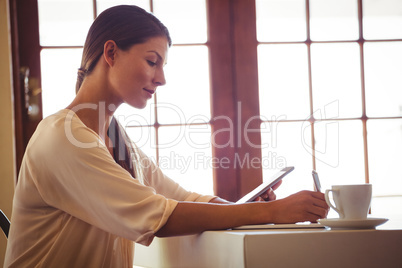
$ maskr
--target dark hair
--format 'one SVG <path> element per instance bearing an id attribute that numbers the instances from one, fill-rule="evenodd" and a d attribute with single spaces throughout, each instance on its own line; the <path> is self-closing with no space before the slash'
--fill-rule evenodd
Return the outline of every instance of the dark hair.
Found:
<path id="1" fill-rule="evenodd" d="M 76 87 L 76 92 L 78 92 L 86 76 L 89 75 L 96 65 L 103 53 L 104 45 L 108 40 L 113 40 L 120 49 L 127 50 L 133 45 L 146 42 L 150 38 L 162 36 L 166 37 L 170 47 L 171 45 L 171 39 L 167 28 L 152 14 L 136 6 L 126 5 L 121 5 L 112 7 L 102 12 L 94 21 L 88 32 L 83 51 L 81 65 L 78 71 Z M 131 141 L 124 129 L 115 118 L 113 118 L 108 129 L 108 135 L 113 144 L 113 156 L 116 162 L 130 173 L 134 178 L 136 175 L 135 168 L 133 164 L 133 159 L 138 154 L 136 154 Z"/>
<path id="2" fill-rule="evenodd" d="M 110 8 L 104 11 L 95 19 L 88 32 L 83 51 L 81 65 L 78 72 L 76 87 L 76 92 L 78 92 L 84 79 L 93 69 L 102 55 L 105 42 L 112 39 L 120 49 L 125 50 L 129 49 L 133 45 L 143 43 L 153 37 L 163 36 L 167 38 L 169 46 L 171 46 L 171 39 L 167 28 L 152 14 L 139 7 L 130 5 L 118 5 Z"/>

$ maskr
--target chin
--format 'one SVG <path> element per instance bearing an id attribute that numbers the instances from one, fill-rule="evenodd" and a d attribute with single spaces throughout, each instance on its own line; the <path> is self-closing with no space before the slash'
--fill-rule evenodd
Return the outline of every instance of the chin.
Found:
<path id="1" fill-rule="evenodd" d="M 147 102 L 138 102 L 140 103 L 136 102 L 138 103 L 126 103 L 129 105 L 134 108 L 139 109 L 143 109 L 147 106 Z"/>

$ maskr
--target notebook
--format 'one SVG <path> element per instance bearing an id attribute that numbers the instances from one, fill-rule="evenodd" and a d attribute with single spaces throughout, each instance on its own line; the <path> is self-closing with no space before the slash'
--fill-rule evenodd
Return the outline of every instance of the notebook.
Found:
<path id="1" fill-rule="evenodd" d="M 251 225 L 247 225 L 231 228 L 234 230 L 246 230 L 265 229 L 300 229 L 321 228 L 325 228 L 325 226 L 318 223 L 302 222 L 298 223 L 292 224 L 267 224 Z"/>

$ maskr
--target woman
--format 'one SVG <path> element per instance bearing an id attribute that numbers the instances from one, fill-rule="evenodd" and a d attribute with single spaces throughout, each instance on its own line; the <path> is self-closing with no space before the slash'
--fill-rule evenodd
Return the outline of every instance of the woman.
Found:
<path id="1" fill-rule="evenodd" d="M 40 123 L 27 148 L 21 168 L 14 198 L 12 220 L 5 263 L 5 267 L 133 267 L 133 241 L 149 246 L 154 236 L 172 236 L 199 233 L 206 230 L 218 230 L 246 224 L 275 223 L 292 223 L 302 221 L 315 221 L 326 216 L 328 208 L 321 193 L 303 191 L 284 199 L 268 202 L 256 202 L 239 205 L 233 204 L 214 196 L 205 196 L 186 191 L 167 177 L 140 151 L 130 142 L 126 134 L 113 117 L 113 113 L 123 101 L 136 108 L 143 108 L 159 86 L 165 85 L 164 67 L 171 42 L 167 29 L 154 16 L 135 6 L 117 6 L 104 11 L 94 22 L 89 31 L 85 44 L 77 84 L 77 96 L 67 108 L 45 119 Z M 275 199 L 274 193 L 269 191 L 270 199 Z"/>

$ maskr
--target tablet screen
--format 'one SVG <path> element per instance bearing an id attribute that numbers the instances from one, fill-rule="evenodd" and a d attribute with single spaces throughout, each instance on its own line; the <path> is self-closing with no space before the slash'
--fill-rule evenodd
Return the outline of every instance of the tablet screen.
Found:
<path id="1" fill-rule="evenodd" d="M 295 169 L 292 166 L 290 167 L 286 167 L 281 170 L 273 176 L 268 180 L 264 181 L 263 183 L 236 202 L 236 204 L 239 204 L 248 202 L 252 201 L 270 188 L 278 182 L 285 176 Z"/>

